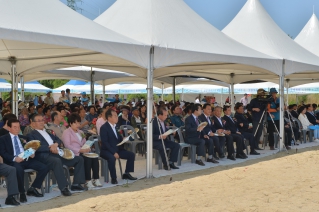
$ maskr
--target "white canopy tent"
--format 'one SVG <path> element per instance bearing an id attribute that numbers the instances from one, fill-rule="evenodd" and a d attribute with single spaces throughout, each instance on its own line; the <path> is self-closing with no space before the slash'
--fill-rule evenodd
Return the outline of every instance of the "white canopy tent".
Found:
<path id="1" fill-rule="evenodd" d="M 106 65 L 121 66 L 125 65 L 130 66 L 147 66 L 149 48 L 143 44 L 118 34 L 95 23 L 74 11 L 59 1 L 53 0 L 41 1 L 43 0 L 32 0 L 26 1 L 14 0 L 8 1 L 4 0 L 0 0 L 0 41 L 0 72 L 8 73 L 10 69 L 13 83 L 13 111 L 16 111 L 17 100 L 16 96 L 17 90 L 17 77 L 22 77 L 32 72 L 37 72 L 45 70 L 49 67 L 74 66 L 74 64 L 97 64 L 101 63 Z"/>
<path id="2" fill-rule="evenodd" d="M 294 42 L 292 39 L 287 36 L 273 20 L 262 6 L 259 0 L 248 0 L 241 10 L 236 16 L 222 31 L 227 35 L 239 42 L 261 52 L 279 59 L 282 61 L 282 69 L 276 73 L 279 77 L 280 90 L 284 92 L 284 79 L 285 75 L 301 72 L 318 71 L 319 69 L 319 58 Z M 283 144 L 284 132 L 284 119 L 280 118 L 280 132 L 281 136 L 280 147 L 281 148 Z M 283 117 L 284 108 L 284 104 L 281 104 L 280 117 Z M 280 102 L 284 102 L 283 95 L 280 95 Z"/>
<path id="3" fill-rule="evenodd" d="M 123 35 L 152 46 L 150 50 L 148 72 L 142 76 L 138 74 L 134 74 L 141 77 L 148 77 L 147 116 L 152 116 L 153 100 L 153 74 L 155 79 L 166 76 L 177 75 L 182 75 L 211 76 L 213 72 L 200 73 L 205 69 L 218 70 L 214 73 L 227 73 L 219 79 L 226 82 L 231 81 L 230 73 L 237 72 L 241 72 L 246 74 L 259 73 L 266 77 L 271 73 L 277 73 L 281 68 L 280 61 L 275 60 L 271 57 L 252 50 L 233 40 L 224 35 L 197 14 L 182 0 L 117 0 L 111 7 L 98 17 L 95 21 L 100 24 Z M 152 130 L 151 123 L 148 123 L 147 137 L 148 139 L 147 177 L 152 177 Z M 124 67 L 120 70 L 132 72 Z M 164 48 L 171 50 L 169 54 Z M 196 73 L 193 70 L 201 70 Z M 159 50 L 158 47 L 164 47 Z"/>
<path id="4" fill-rule="evenodd" d="M 65 91 L 66 89 L 70 89 L 70 93 L 76 93 L 81 92 L 77 89 L 80 87 L 86 84 L 86 82 L 81 80 L 70 80 L 69 82 L 53 90 L 53 93 L 59 93 L 63 90 Z"/>

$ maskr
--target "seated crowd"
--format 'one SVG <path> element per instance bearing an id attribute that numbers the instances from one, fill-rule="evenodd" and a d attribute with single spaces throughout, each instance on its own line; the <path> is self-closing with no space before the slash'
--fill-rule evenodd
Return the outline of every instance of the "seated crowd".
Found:
<path id="1" fill-rule="evenodd" d="M 98 158 L 85 157 L 85 154 L 95 150 L 91 148 L 82 148 L 90 136 L 95 134 L 100 135 L 100 157 L 107 159 L 112 184 L 118 184 L 115 165 L 116 159 L 127 159 L 126 168 L 122 178 L 130 180 L 137 180 L 129 173 L 134 171 L 135 153 L 127 150 L 124 145 L 116 146 L 124 139 L 120 129 L 121 125 L 129 125 L 140 130 L 137 137 L 142 140 L 145 136 L 141 125 L 145 125 L 149 119 L 146 113 L 147 108 L 143 101 L 136 102 L 133 107 L 131 102 L 121 105 L 119 100 L 101 106 L 98 101 L 95 105 L 88 106 L 87 99 L 83 98 L 81 102 L 70 104 L 62 98 L 62 102 L 54 103 L 46 101 L 36 106 L 31 102 L 25 107 L 21 108 L 18 118 L 6 108 L 2 112 L 2 122 L 3 128 L 0 129 L 0 153 L 4 163 L 0 163 L 0 175 L 6 177 L 8 194 L 5 204 L 16 205 L 27 201 L 26 195 L 38 197 L 44 197 L 39 191 L 44 179 L 49 171 L 53 172 L 62 195 L 70 197 L 72 191 L 81 191 L 103 186 L 98 177 L 100 169 Z M 207 103 L 203 104 L 185 102 L 167 103 L 160 101 L 156 106 L 156 110 L 151 118 L 153 126 L 153 149 L 158 151 L 165 170 L 174 169 L 180 169 L 176 165 L 182 142 L 196 146 L 196 156 L 195 163 L 203 167 L 207 163 L 219 163 L 221 158 L 232 160 L 249 158 L 245 153 L 246 148 L 250 149 L 250 155 L 261 155 L 255 150 L 263 150 L 259 147 L 262 127 L 258 127 L 262 113 L 265 107 L 270 107 L 269 111 L 274 120 L 268 119 L 268 125 L 275 123 L 273 127 L 268 126 L 271 136 L 279 119 L 276 116 L 278 105 L 265 104 L 253 99 L 249 105 L 245 106 L 241 103 L 236 103 L 233 114 L 231 106 L 220 107 Z M 319 123 L 318 113 L 314 112 L 314 105 L 290 105 L 284 113 L 289 122 L 285 122 L 286 140 L 285 144 L 288 149 L 293 141 L 296 145 L 300 137 L 300 128 L 306 129 L 310 126 Z M 24 145 L 30 140 L 38 140 L 41 144 L 40 148 L 26 161 L 18 156 L 24 152 Z M 29 189 L 25 192 L 24 185 L 24 169 L 33 169 L 36 173 L 36 177 Z M 63 165 L 74 169 L 74 178 L 70 187 L 64 174 Z M 67 148 L 74 153 L 74 159 L 65 159 L 59 155 L 60 148 Z M 181 128 L 182 133 L 175 132 L 171 136 L 163 135 L 171 127 Z M 290 126 L 290 123 L 295 123 L 293 118 L 299 119 L 302 126 Z M 269 135 L 269 143 L 270 149 L 274 149 L 274 139 Z M 315 131 L 314 138 L 319 140 L 319 131 Z M 264 89 L 259 89 L 257 96 L 263 93 Z M 276 102 L 276 90 L 273 94 Z M 14 197 L 19 194 L 19 201 Z M 180 154 L 191 154 L 186 151 Z M 167 156 L 166 148 L 170 149 Z M 48 92 L 47 97 L 51 98 Z M 200 124 L 204 122 L 208 124 Z"/>

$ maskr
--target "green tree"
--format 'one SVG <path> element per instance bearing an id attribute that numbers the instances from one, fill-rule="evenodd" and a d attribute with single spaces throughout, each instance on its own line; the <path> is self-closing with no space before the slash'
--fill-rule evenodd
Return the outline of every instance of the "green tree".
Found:
<path id="1" fill-rule="evenodd" d="M 59 87 L 67 83 L 70 80 L 56 79 L 54 80 L 39 80 L 39 84 L 40 83 L 45 86 L 49 88 L 54 89 Z"/>

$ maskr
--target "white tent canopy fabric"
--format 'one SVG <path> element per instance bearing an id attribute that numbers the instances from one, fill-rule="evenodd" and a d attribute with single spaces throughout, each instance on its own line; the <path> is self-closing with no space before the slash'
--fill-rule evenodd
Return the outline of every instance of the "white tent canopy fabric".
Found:
<path id="1" fill-rule="evenodd" d="M 85 81 L 77 80 L 70 80 L 69 82 L 53 90 L 53 93 L 59 93 L 63 90 L 65 91 L 66 89 L 70 89 L 70 93 L 77 93 L 81 92 L 78 88 L 86 84 L 86 82 Z"/>
<path id="2" fill-rule="evenodd" d="M 314 14 L 313 14 L 308 22 L 295 39 L 295 43 L 296 42 L 303 47 L 314 54 L 318 56 L 319 56 L 319 21 L 316 15 Z"/>
<path id="3" fill-rule="evenodd" d="M 317 71 L 319 70 L 319 58 L 302 47 L 292 40 L 273 20 L 263 7 L 259 0 L 248 0 L 244 6 L 236 16 L 222 31 L 224 33 L 237 41 L 254 49 L 276 58 L 286 60 L 286 64 L 285 73 L 286 75 L 298 72 Z M 281 75 L 281 72 L 276 74 Z"/>
<path id="4" fill-rule="evenodd" d="M 112 31 L 95 23 L 74 11 L 59 1 L 55 0 L 32 0 L 26 1 L 14 0 L 8 1 L 4 0 L 0 0 L 0 41 L 0 61 L 1 67 L 0 71 L 5 72 L 9 71 L 12 64 L 8 61 L 8 57 L 16 57 L 17 61 L 17 70 L 18 74 L 25 74 L 33 68 L 55 63 L 60 63 L 95 64 L 100 63 L 112 65 L 136 65 L 145 67 L 148 63 L 148 54 L 149 48 L 143 44 Z"/>
<path id="5" fill-rule="evenodd" d="M 36 81 L 32 81 L 24 83 L 24 92 L 45 92 L 53 90 L 49 88 L 44 86 L 38 82 Z M 19 82 L 18 86 L 20 92 L 21 89 L 21 84 Z"/>
<path id="6" fill-rule="evenodd" d="M 192 75 L 196 74 L 193 70 L 210 69 L 219 69 L 218 73 L 222 71 L 230 73 L 240 71 L 247 73 L 255 72 L 272 73 L 265 70 L 269 70 L 276 74 L 281 68 L 281 62 L 273 59 L 273 57 L 262 54 L 243 45 L 226 36 L 207 22 L 196 13 L 182 0 L 118 0 L 107 10 L 94 21 L 108 28 L 133 39 L 155 47 L 154 60 L 154 77 L 159 78 L 165 76 L 180 74 L 179 71 L 188 72 L 184 75 Z M 156 47 L 163 47 L 173 50 L 168 53 L 162 50 L 156 49 Z M 225 76 L 222 81 L 229 82 Z M 215 73 L 209 72 L 210 77 Z M 238 64 L 243 64 L 240 66 L 235 66 Z M 253 70 L 245 71 L 252 68 Z M 209 74 L 205 73 L 206 77 Z"/>

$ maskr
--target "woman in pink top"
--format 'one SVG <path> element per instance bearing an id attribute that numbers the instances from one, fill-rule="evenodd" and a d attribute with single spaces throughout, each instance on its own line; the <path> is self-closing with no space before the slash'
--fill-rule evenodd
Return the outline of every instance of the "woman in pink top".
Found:
<path id="1" fill-rule="evenodd" d="M 24 130 L 26 126 L 30 125 L 29 119 L 29 115 L 28 110 L 25 106 L 23 109 L 22 107 L 21 114 L 20 113 L 19 117 L 20 126 L 22 133 L 23 131 Z"/>
<path id="2" fill-rule="evenodd" d="M 85 186 L 89 189 L 91 189 L 95 187 L 102 187 L 102 185 L 99 180 L 99 163 L 98 158 L 90 158 L 83 155 L 84 153 L 88 153 L 92 150 L 89 148 L 85 149 L 81 149 L 84 144 L 86 143 L 85 134 L 80 130 L 79 130 L 81 119 L 79 115 L 75 113 L 72 113 L 68 118 L 68 122 L 70 127 L 63 132 L 62 139 L 64 146 L 72 151 L 77 156 L 82 156 L 84 160 L 84 164 L 85 172 L 86 183 Z M 91 169 L 93 173 L 93 181 L 91 178 Z"/>
<path id="3" fill-rule="evenodd" d="M 106 123 L 107 120 L 106 119 L 105 115 L 106 109 L 104 109 L 100 108 L 98 112 L 99 115 L 96 123 L 96 127 L 98 135 L 100 135 L 100 129 L 103 124 Z"/>

